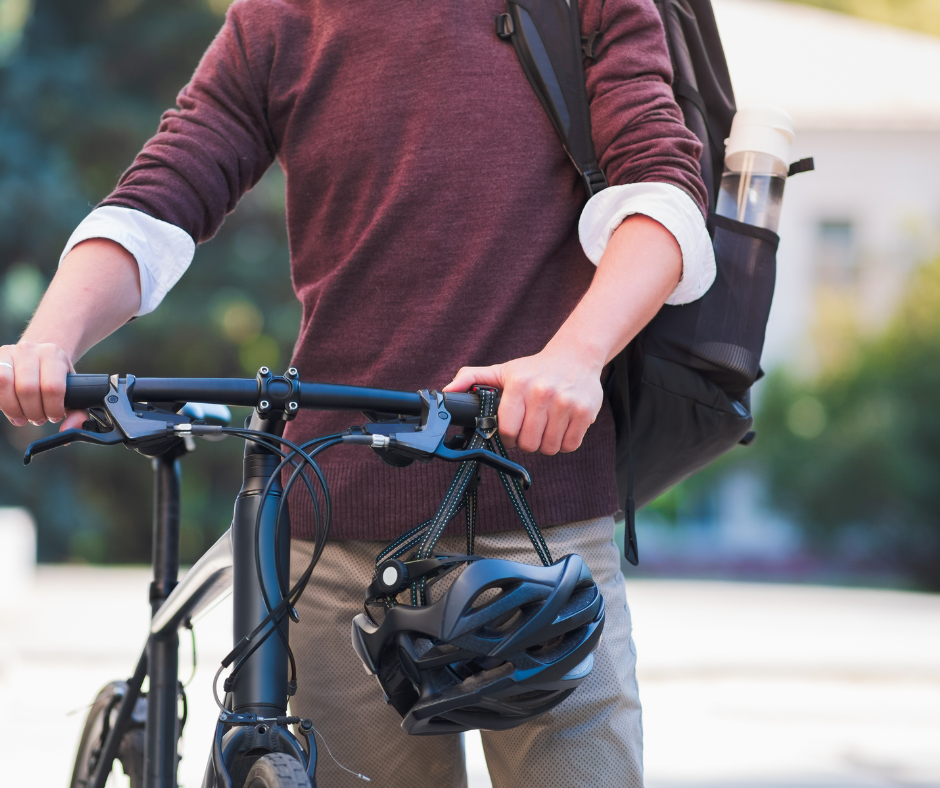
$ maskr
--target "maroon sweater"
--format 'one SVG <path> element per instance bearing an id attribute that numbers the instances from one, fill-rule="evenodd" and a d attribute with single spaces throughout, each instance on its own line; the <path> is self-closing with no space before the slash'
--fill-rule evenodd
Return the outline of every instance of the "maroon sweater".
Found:
<path id="1" fill-rule="evenodd" d="M 404 2 L 329 0 L 241 0 L 231 6 L 224 26 L 160 127 L 104 204 L 130 207 L 181 227 L 198 242 L 206 241 L 277 157 L 287 175 L 287 219 L 294 286 L 304 312 L 294 360 L 304 379 L 408 390 L 446 385 L 461 365 L 488 365 L 539 352 L 588 288 L 595 270 L 578 245 L 577 224 L 585 199 L 578 177 L 522 71 L 511 45 L 495 36 L 494 17 L 504 10 L 503 0 Z M 582 0 L 583 30 L 601 29 L 596 60 L 586 62 L 594 142 L 611 184 L 648 181 L 675 184 L 704 205 L 697 140 L 684 127 L 669 86 L 671 74 L 662 28 L 651 0 Z M 440 462 L 397 469 L 386 466 L 369 449 L 343 446 L 321 454 L 334 502 L 334 535 L 340 538 L 389 538 L 433 514 L 457 468 Z M 544 525 L 608 515 L 616 511 L 612 417 L 606 405 L 577 452 L 551 457 L 513 454 L 530 469 L 534 482 L 528 497 L 536 517 Z M 480 531 L 512 529 L 519 524 L 495 475 L 486 470 L 480 492 Z M 294 441 L 333 432 L 363 421 L 359 414 L 306 412 L 290 425 Z M 304 494 L 291 499 L 295 536 L 312 536 L 311 510 Z"/>

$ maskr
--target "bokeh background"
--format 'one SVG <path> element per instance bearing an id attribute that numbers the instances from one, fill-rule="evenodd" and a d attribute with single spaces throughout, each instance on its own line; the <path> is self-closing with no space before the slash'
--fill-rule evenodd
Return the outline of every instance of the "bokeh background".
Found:
<path id="1" fill-rule="evenodd" d="M 626 572 L 637 625 L 648 723 L 648 767 L 653 785 L 940 785 L 940 348 L 940 2 L 932 0 L 713 0 L 739 104 L 770 101 L 790 111 L 798 129 L 793 159 L 813 155 L 818 170 L 795 178 L 786 186 L 775 298 L 763 361 L 767 375 L 754 388 L 757 440 L 661 497 L 639 515 L 640 567 Z M 107 194 L 191 73 L 221 23 L 228 0 L 0 0 L 0 343 L 15 342 L 54 273 L 61 250 L 75 225 Z M 1 547 L 0 600 L 21 600 L 0 617 L 0 701 L 11 702 L 47 660 L 92 637 L 87 611 L 114 594 L 140 597 L 138 605 L 111 598 L 111 621 L 146 615 L 145 570 L 90 568 L 150 561 L 150 463 L 136 454 L 76 446 L 23 468 L 22 449 L 50 428 L 14 428 L 0 418 L 0 506 L 13 534 Z M 79 371 L 145 375 L 252 376 L 262 363 L 281 369 L 289 359 L 301 312 L 290 288 L 281 171 L 275 166 L 226 221 L 216 238 L 199 248 L 190 271 L 156 312 L 125 327 L 81 359 Z M 182 555 L 192 563 L 229 524 L 241 444 L 231 440 L 200 446 L 185 462 Z M 139 631 L 125 643 L 108 623 L 76 663 L 74 704 L 103 682 L 88 665 L 131 665 Z M 14 552 L 32 553 L 32 525 L 40 569 L 27 595 L 16 595 Z M 729 765 L 714 766 L 731 738 L 747 743 Z M 26 628 L 25 598 L 48 611 Z M 54 626 L 73 643 L 42 634 Z"/>
<path id="2" fill-rule="evenodd" d="M 647 571 L 731 577 L 794 579 L 940 590 L 940 417 L 937 413 L 940 342 L 940 96 L 933 77 L 940 72 L 940 4 L 933 0 L 823 0 L 815 5 L 749 0 L 715 0 L 714 5 L 739 105 L 761 102 L 779 104 L 793 115 L 797 134 L 792 157 L 815 156 L 817 170 L 788 181 L 781 220 L 777 283 L 762 363 L 768 375 L 754 387 L 757 440 L 657 501 L 644 516 Z"/>
<path id="3" fill-rule="evenodd" d="M 0 245 L 0 338 L 14 342 L 54 273 L 61 250 L 76 224 L 110 191 L 188 79 L 219 26 L 228 2 L 111 0 L 1 0 L 0 11 Z M 200 248 L 191 271 L 157 312 L 122 329 L 82 359 L 79 370 L 123 371 L 138 375 L 253 376 L 263 363 L 278 370 L 288 362 L 301 311 L 291 289 L 284 217 L 283 173 L 275 166 L 242 203 L 213 241 Z M 37 469 L 21 467 L 21 449 L 47 429 L 4 427 L 0 444 L 0 505 L 22 505 L 34 513 L 38 527 L 39 561 L 148 562 L 150 551 L 149 519 L 150 473 L 148 461 L 119 452 L 91 452 L 76 446 L 67 456 L 51 454 Z M 188 463 L 182 545 L 183 561 L 193 562 L 226 528 L 233 498 L 232 460 L 239 451 L 233 440 L 198 450 Z"/>
<path id="4" fill-rule="evenodd" d="M 764 360 L 768 376 L 755 387 L 758 441 L 656 501 L 641 517 L 645 572 L 834 580 L 940 590 L 940 417 L 935 410 L 940 373 L 940 97 L 933 79 L 940 70 L 940 5 L 934 0 L 817 0 L 812 5 L 754 0 L 716 0 L 716 10 L 740 104 L 761 100 L 780 104 L 794 115 L 798 136 L 794 155 L 815 155 L 818 169 L 788 183 L 781 234 L 778 286 Z M 190 75 L 229 3 L 220 0 L 0 0 L 0 342 L 15 341 L 55 270 L 61 249 L 75 225 L 107 194 Z M 278 368 L 288 360 L 300 312 L 290 288 L 283 214 L 283 176 L 276 165 L 227 220 L 216 238 L 198 249 L 193 267 L 157 312 L 122 329 L 81 360 L 82 371 L 127 371 L 140 375 L 252 375 L 262 363 Z M 16 429 L 0 424 L 0 506 L 26 506 L 37 518 L 39 561 L 146 562 L 150 551 L 147 529 L 127 525 L 146 519 L 150 480 L 145 461 L 84 447 L 43 457 L 41 470 L 21 467 L 21 449 L 42 430 Z M 230 461 L 238 448 L 228 442 L 201 450 L 187 462 L 183 560 L 195 560 L 226 525 L 232 490 Z"/>

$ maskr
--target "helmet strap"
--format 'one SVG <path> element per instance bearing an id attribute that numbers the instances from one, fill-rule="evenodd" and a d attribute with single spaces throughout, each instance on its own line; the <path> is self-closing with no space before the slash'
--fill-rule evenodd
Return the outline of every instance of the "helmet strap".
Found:
<path id="1" fill-rule="evenodd" d="M 467 555 L 474 556 L 477 512 L 477 487 L 480 480 L 479 461 L 466 461 L 460 464 L 454 480 L 433 518 L 424 522 L 400 536 L 383 550 L 376 558 L 376 566 L 391 558 L 397 559 L 413 550 L 415 559 L 425 559 L 429 557 L 450 521 L 464 508 L 466 515 Z M 496 390 L 490 387 L 476 386 L 471 390 L 480 397 L 480 410 L 467 449 L 485 448 L 506 458 L 506 451 L 497 434 L 496 407 Z M 552 562 L 551 554 L 525 498 L 522 488 L 518 481 L 502 472 L 498 472 L 504 486 L 542 564 L 548 567 Z M 427 580 L 423 578 L 412 585 L 412 605 L 425 605 Z"/>

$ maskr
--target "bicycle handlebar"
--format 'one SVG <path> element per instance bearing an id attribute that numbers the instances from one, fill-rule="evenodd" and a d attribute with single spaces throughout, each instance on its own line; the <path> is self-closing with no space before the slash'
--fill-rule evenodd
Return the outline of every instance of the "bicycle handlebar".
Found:
<path id="1" fill-rule="evenodd" d="M 197 402 L 231 406 L 257 407 L 259 399 L 259 387 L 256 379 L 205 378 L 136 378 L 129 394 L 133 402 Z M 421 414 L 422 402 L 418 393 L 332 384 L 301 382 L 298 403 L 301 409 L 355 411 L 369 411 L 414 416 Z M 109 376 L 104 374 L 68 374 L 64 404 L 71 409 L 91 408 L 100 405 L 109 392 Z M 445 405 L 455 425 L 472 427 L 479 412 L 479 399 L 475 394 L 454 392 L 444 394 Z"/>
<path id="2" fill-rule="evenodd" d="M 406 392 L 344 385 L 300 382 L 296 368 L 289 369 L 286 376 L 272 376 L 268 367 L 261 367 L 257 379 L 201 378 L 136 378 L 132 375 L 122 376 L 71 374 L 67 376 L 65 404 L 70 409 L 92 408 L 99 429 L 70 429 L 31 443 L 23 456 L 27 465 L 35 455 L 72 442 L 129 446 L 148 456 L 156 456 L 186 436 L 205 436 L 224 431 L 220 425 L 208 425 L 172 411 L 149 406 L 188 402 L 257 408 L 257 414 L 294 414 L 300 409 L 364 412 L 374 422 L 346 432 L 341 442 L 367 445 L 407 460 L 437 458 L 453 462 L 481 462 L 519 480 L 526 489 L 532 481 L 525 468 L 504 456 L 472 445 L 468 448 L 453 448 L 444 442 L 450 425 L 473 428 L 487 439 L 497 432 L 497 420 L 489 416 L 479 421 L 480 397 L 472 393 Z M 421 418 L 400 423 L 399 418 L 412 416 Z M 147 403 L 148 408 L 135 408 L 133 403 Z"/>

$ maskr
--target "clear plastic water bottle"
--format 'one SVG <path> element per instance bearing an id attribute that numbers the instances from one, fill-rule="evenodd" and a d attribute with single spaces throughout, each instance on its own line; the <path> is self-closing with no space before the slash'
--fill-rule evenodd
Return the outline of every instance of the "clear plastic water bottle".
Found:
<path id="1" fill-rule="evenodd" d="M 716 214 L 776 232 L 779 224 L 784 188 L 789 168 L 790 148 L 795 136 L 792 119 L 783 109 L 770 105 L 750 105 L 739 110 L 733 120 L 730 136 L 726 142 L 725 164 L 716 209 Z"/>

